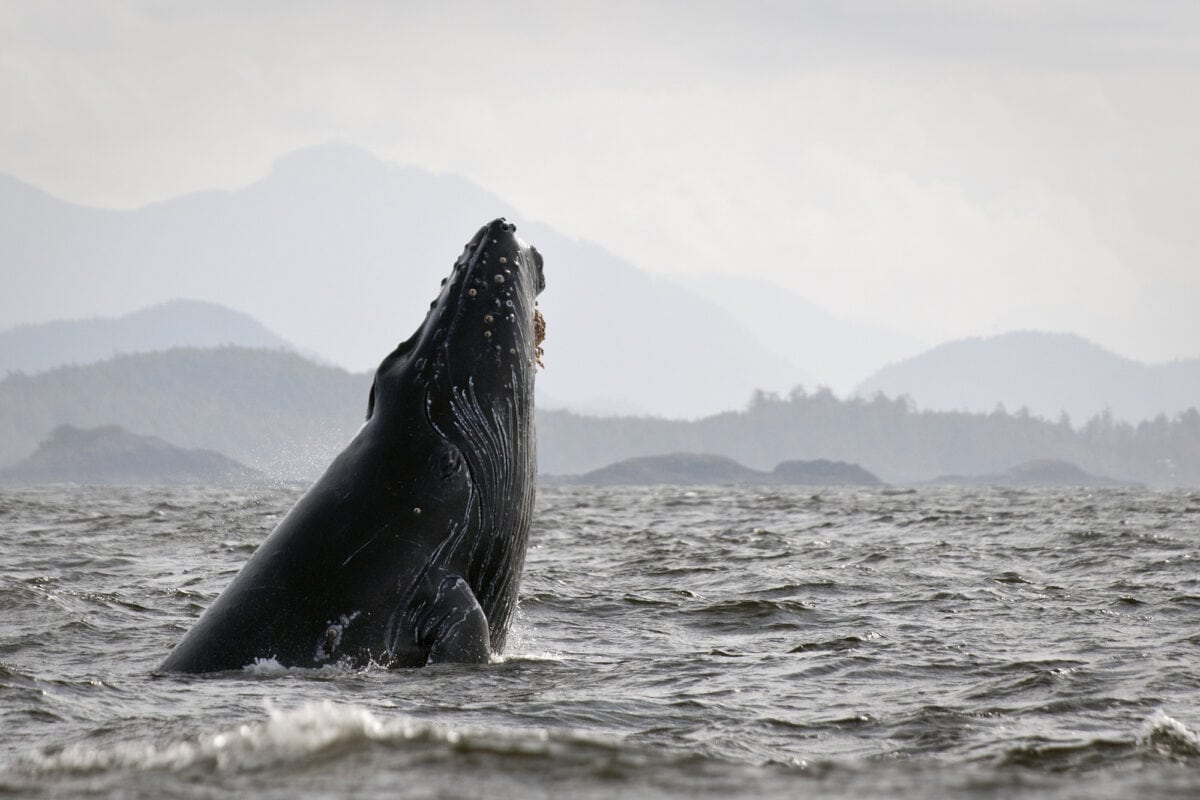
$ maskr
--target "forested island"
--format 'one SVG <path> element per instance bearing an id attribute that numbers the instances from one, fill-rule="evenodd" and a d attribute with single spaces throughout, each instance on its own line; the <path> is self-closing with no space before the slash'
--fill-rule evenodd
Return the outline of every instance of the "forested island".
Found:
<path id="1" fill-rule="evenodd" d="M 543 476 L 543 481 L 563 485 L 734 485 L 803 486 L 879 486 L 883 483 L 875 476 L 858 465 L 821 459 L 783 461 L 770 471 L 754 470 L 726 456 L 706 453 L 673 453 L 664 455 L 633 457 L 576 476 Z"/>
<path id="2" fill-rule="evenodd" d="M 261 482 L 265 479 L 261 474 L 212 450 L 179 448 L 157 437 L 133 434 L 117 426 L 104 426 L 85 430 L 65 424 L 57 427 L 32 455 L 12 466 L 0 469 L 0 482 L 23 483 L 61 483 L 139 485 L 178 485 L 182 484 L 227 485 Z"/>

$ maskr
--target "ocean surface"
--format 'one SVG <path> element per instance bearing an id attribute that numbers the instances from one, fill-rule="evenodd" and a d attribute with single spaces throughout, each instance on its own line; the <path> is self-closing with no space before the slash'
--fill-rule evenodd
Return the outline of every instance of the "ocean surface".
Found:
<path id="1" fill-rule="evenodd" d="M 300 494 L 298 489 L 183 489 L 50 487 L 0 490 L 0 797 L 497 798 L 920 797 L 1149 798 L 1200 795 L 1200 492 L 1143 490 L 624 488 L 542 488 L 518 615 L 506 656 L 493 664 L 400 670 L 291 670 L 269 665 L 208 677 L 155 676 L 154 669 Z"/>

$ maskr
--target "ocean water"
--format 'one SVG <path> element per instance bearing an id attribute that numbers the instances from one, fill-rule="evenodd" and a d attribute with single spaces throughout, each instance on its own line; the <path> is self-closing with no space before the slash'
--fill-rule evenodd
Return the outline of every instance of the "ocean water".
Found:
<path id="1" fill-rule="evenodd" d="M 50 487 L 0 490 L 0 797 L 498 798 L 921 797 L 1200 797 L 1200 492 L 1120 490 L 661 488 L 545 488 L 541 491 L 518 615 L 508 653 L 495 664 L 402 670 L 291 670 L 268 664 L 214 677 L 156 676 L 153 670 L 299 495 L 296 489 L 182 489 Z"/>

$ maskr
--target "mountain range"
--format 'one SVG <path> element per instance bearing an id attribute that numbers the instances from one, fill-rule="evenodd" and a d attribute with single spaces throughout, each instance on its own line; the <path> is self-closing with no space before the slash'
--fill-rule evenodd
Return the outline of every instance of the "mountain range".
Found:
<path id="1" fill-rule="evenodd" d="M 180 296 L 243 310 L 302 351 L 355 371 L 371 369 L 417 327 L 456 257 L 480 225 L 496 216 L 508 216 L 545 257 L 548 287 L 540 302 L 547 323 L 546 368 L 540 381 L 544 402 L 583 411 L 645 413 L 692 417 L 746 404 L 754 388 L 786 389 L 809 378 L 793 363 L 760 345 L 748 329 L 723 308 L 682 287 L 654 277 L 593 244 L 573 240 L 546 226 L 525 221 L 503 200 L 462 179 L 384 163 L 361 149 L 327 144 L 282 158 L 268 176 L 240 190 L 197 192 L 131 211 L 98 210 L 64 203 L 12 178 L 0 178 L 0 215 L 9 225 L 0 241 L 0 323 L 16 324 L 121 315 Z"/>
<path id="2" fill-rule="evenodd" d="M 746 406 L 756 391 L 786 393 L 795 387 L 832 386 L 841 396 L 908 395 L 921 409 L 991 411 L 999 404 L 1054 420 L 1064 412 L 1077 424 L 1101 412 L 1135 422 L 1200 404 L 1200 359 L 1151 366 L 1120 358 L 1077 336 L 1028 332 L 954 342 L 926 350 L 923 343 L 833 317 L 804 299 L 754 276 L 754 264 L 736 265 L 738 276 L 700 276 L 674 281 L 649 274 L 595 244 L 572 239 L 543 224 L 528 222 L 500 198 L 460 178 L 389 164 L 351 145 L 324 145 L 283 157 L 266 177 L 237 191 L 202 191 L 130 211 L 99 210 L 66 203 L 12 178 L 0 176 L 0 216 L 8 223 L 0 242 L 0 328 L 0 371 L 38 372 L 63 364 L 86 364 L 118 354 L 219 345 L 294 349 L 322 363 L 366 373 L 417 326 L 451 263 L 479 224 L 495 216 L 508 215 L 545 256 L 548 288 L 539 301 L 547 321 L 546 368 L 537 379 L 540 406 L 596 415 L 653 415 L 690 419 Z"/>

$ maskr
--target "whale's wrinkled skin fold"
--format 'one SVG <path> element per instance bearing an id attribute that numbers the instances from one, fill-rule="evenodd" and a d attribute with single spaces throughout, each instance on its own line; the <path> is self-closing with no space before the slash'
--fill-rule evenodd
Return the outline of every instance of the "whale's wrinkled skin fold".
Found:
<path id="1" fill-rule="evenodd" d="M 500 218 L 484 226 L 466 246 L 419 329 L 383 360 L 376 373 L 362 429 L 255 552 L 234 579 L 164 661 L 159 671 L 196 673 L 238 669 L 265 659 L 290 667 L 318 667 L 329 664 L 419 666 L 434 662 L 483 662 L 502 650 L 516 607 L 520 578 L 527 547 L 535 489 L 534 378 L 537 367 L 540 321 L 535 324 L 536 295 L 544 288 L 541 255 L 515 235 L 515 226 Z"/>

